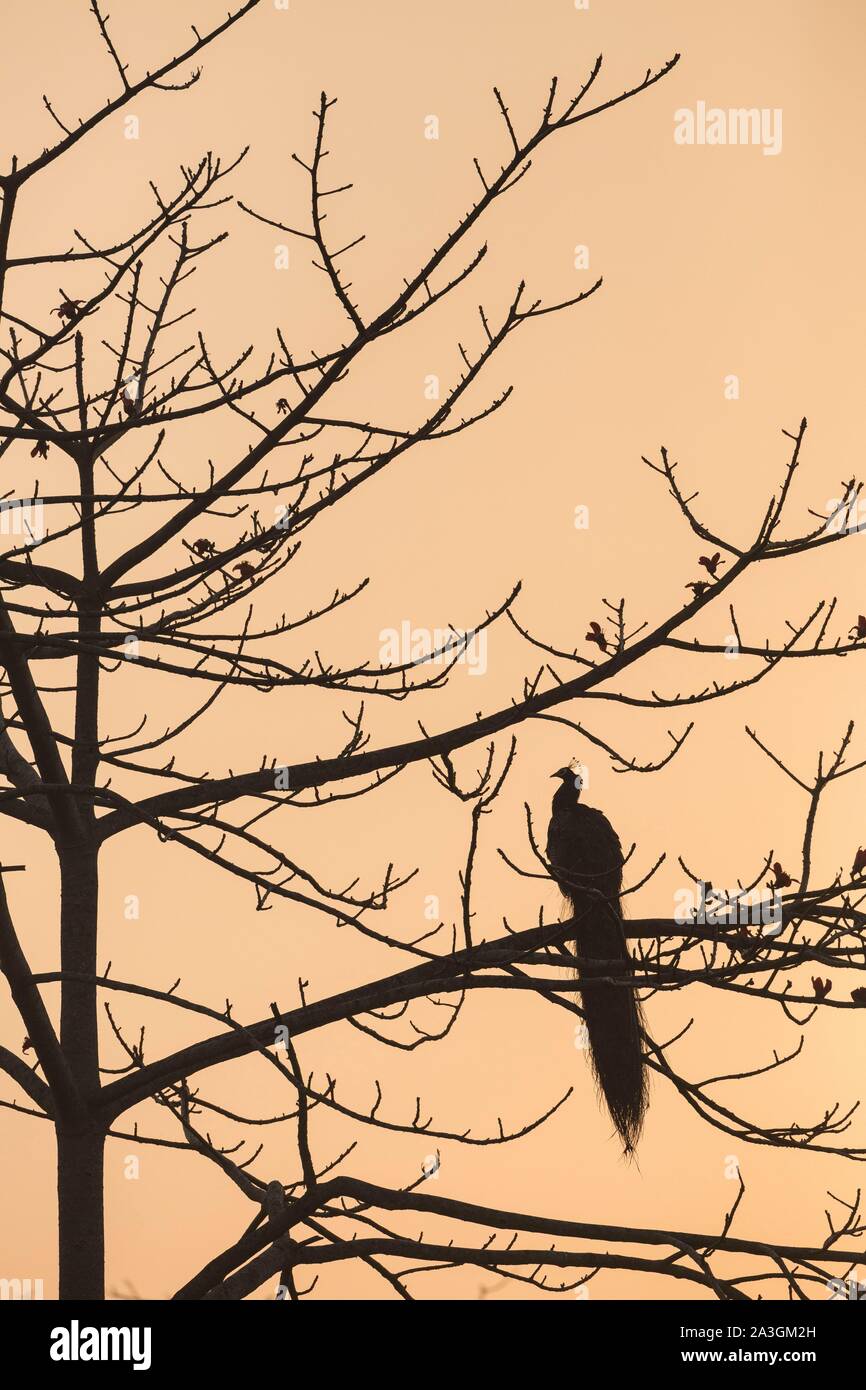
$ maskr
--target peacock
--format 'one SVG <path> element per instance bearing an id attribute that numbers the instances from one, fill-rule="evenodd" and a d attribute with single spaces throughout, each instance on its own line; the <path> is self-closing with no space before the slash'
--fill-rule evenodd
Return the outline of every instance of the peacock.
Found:
<path id="1" fill-rule="evenodd" d="M 648 1103 L 647 1073 L 642 1058 L 642 1012 L 635 989 L 627 983 L 609 983 L 613 979 L 624 981 L 633 975 L 633 965 L 626 943 L 620 898 L 622 881 L 623 855 L 619 838 L 604 813 L 581 802 L 582 781 L 572 768 L 562 768 L 552 775 L 561 781 L 554 795 L 547 838 L 547 856 L 550 872 L 569 903 L 575 926 L 574 940 L 568 945 L 577 957 L 576 974 L 581 986 L 580 1004 L 585 1017 L 591 1060 L 595 1077 L 627 1156 L 633 1154 L 640 1136 Z"/>

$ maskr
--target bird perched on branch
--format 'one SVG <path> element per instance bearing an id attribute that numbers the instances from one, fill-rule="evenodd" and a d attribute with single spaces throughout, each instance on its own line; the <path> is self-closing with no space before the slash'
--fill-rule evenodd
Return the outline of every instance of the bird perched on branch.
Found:
<path id="1" fill-rule="evenodd" d="M 640 1135 L 648 1102 L 647 1076 L 642 1059 L 641 1035 L 642 1014 L 635 990 L 629 984 L 601 983 L 603 979 L 627 980 L 634 970 L 626 944 L 620 900 L 623 860 L 620 841 L 603 812 L 581 803 L 582 782 L 579 774 L 567 766 L 553 774 L 561 783 L 554 794 L 547 838 L 547 857 L 551 873 L 569 903 L 575 926 L 574 938 L 566 948 L 577 956 L 576 975 L 582 986 L 580 1004 L 585 1017 L 593 1072 L 627 1155 L 633 1152 Z"/>

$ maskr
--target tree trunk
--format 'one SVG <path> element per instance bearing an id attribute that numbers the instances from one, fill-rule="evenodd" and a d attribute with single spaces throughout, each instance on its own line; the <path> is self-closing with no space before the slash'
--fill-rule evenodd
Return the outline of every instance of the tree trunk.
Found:
<path id="1" fill-rule="evenodd" d="M 104 1234 L 103 1171 L 104 1127 L 85 1122 L 57 1126 L 60 1299 L 102 1299 L 104 1295 Z M 96 973 L 98 885 L 97 852 L 91 843 L 60 847 L 61 893 L 61 970 L 94 977 Z M 82 1097 L 94 1097 L 99 1087 L 99 1066 L 96 987 L 94 983 L 63 981 L 61 1004 L 61 1045 Z"/>
<path id="2" fill-rule="evenodd" d="M 103 1166 L 104 1132 L 100 1129 L 73 1131 L 57 1129 L 59 1240 L 59 1296 L 61 1300 L 102 1300 L 104 1296 L 104 1245 Z"/>

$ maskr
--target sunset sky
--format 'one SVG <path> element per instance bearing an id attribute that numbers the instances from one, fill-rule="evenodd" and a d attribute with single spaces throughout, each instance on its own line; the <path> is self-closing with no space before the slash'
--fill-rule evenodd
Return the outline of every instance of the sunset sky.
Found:
<path id="1" fill-rule="evenodd" d="M 204 52 L 202 78 L 189 92 L 145 94 L 26 187 L 10 250 L 20 256 L 71 247 L 75 228 L 104 245 L 116 242 L 151 215 L 150 179 L 166 190 L 205 151 L 244 160 L 221 190 L 277 222 L 308 225 L 306 175 L 290 155 L 308 156 L 321 91 L 339 100 L 328 117 L 328 178 L 354 186 L 331 207 L 334 238 L 366 237 L 350 254 L 353 295 L 371 317 L 458 221 L 480 192 L 473 160 L 496 171 L 509 152 L 492 89 L 498 86 L 520 133 L 537 121 L 555 73 L 563 96 L 577 91 L 602 52 L 596 96 L 613 96 L 680 52 L 674 72 L 644 94 L 548 140 L 449 267 L 453 274 L 485 240 L 489 254 L 470 283 L 376 352 L 340 386 L 329 408 L 401 430 L 423 420 L 433 376 L 445 391 L 483 340 L 477 305 L 497 319 L 525 279 L 529 299 L 568 300 L 604 276 L 589 302 L 522 326 L 466 397 L 467 414 L 514 385 L 505 407 L 456 438 L 419 446 L 306 532 L 297 561 L 257 597 L 257 626 L 307 612 L 370 577 L 356 601 L 273 646 L 280 659 L 376 665 L 390 630 L 470 630 L 522 580 L 514 617 L 552 647 L 593 657 L 586 629 L 624 596 L 630 628 L 681 608 L 702 552 L 660 479 L 641 462 L 667 448 L 703 519 L 738 543 L 754 538 L 804 415 L 809 420 L 786 533 L 807 531 L 862 468 L 864 9 L 856 0 L 736 0 L 710 6 L 679 0 L 414 2 L 291 0 L 286 10 L 268 2 Z M 444 1042 L 399 1052 L 342 1023 L 299 1041 L 303 1071 L 336 1078 L 344 1104 L 368 1110 L 381 1083 L 384 1117 L 409 1123 L 417 1102 L 444 1129 L 519 1129 L 574 1086 L 569 1104 L 520 1143 L 475 1148 L 383 1132 L 319 1110 L 312 1120 L 313 1153 L 322 1167 L 357 1140 L 345 1169 L 375 1182 L 408 1185 L 439 1146 L 436 1194 L 576 1220 L 715 1232 L 734 1198 L 733 1159 L 747 1182 L 735 1233 L 755 1239 L 821 1244 L 828 1189 L 850 1200 L 863 1176 L 858 1164 L 742 1143 L 703 1122 L 669 1084 L 656 1077 L 638 1163 L 624 1163 L 575 1038 L 575 1018 L 528 995 L 474 991 Z M 746 737 L 746 724 L 806 779 L 862 708 L 864 656 L 790 662 L 754 688 L 697 709 L 651 711 L 592 699 L 557 710 L 642 763 L 659 758 L 694 716 L 696 727 L 677 759 L 656 775 L 617 774 L 603 754 L 555 721 L 522 724 L 514 768 L 481 833 L 474 902 L 477 939 L 557 915 L 556 886 L 513 874 L 496 850 L 531 868 L 524 803 L 542 840 L 556 768 L 579 757 L 591 772 L 587 800 L 604 811 L 633 852 L 625 882 L 636 882 L 664 851 L 666 864 L 628 904 L 628 917 L 672 917 L 685 864 L 719 887 L 753 879 L 768 853 L 796 872 L 807 799 Z M 140 828 L 111 840 L 102 855 L 100 962 L 115 978 L 168 989 L 250 1020 L 297 1004 L 299 977 L 315 999 L 406 967 L 412 959 L 286 901 L 257 914 L 252 887 Z M 326 884 L 376 886 L 389 866 L 417 873 L 374 926 L 407 942 L 427 931 L 430 899 L 447 925 L 457 921 L 470 815 L 417 763 L 365 798 L 310 811 L 286 808 L 266 822 L 272 841 Z M 244 1199 L 204 1157 L 116 1138 L 106 1148 L 108 1290 L 164 1299 L 241 1233 L 252 1215 Z M 340 343 L 347 329 L 302 240 L 280 269 L 283 235 L 228 204 L 203 214 L 208 232 L 231 232 L 191 277 L 177 343 L 199 328 L 222 366 L 252 344 L 261 368 L 282 334 L 299 354 Z M 114 95 L 118 81 L 85 0 L 5 0 L 0 28 L 0 168 L 35 155 L 58 134 L 41 96 L 70 124 Z M 261 692 L 229 689 L 176 746 L 180 766 L 207 776 L 336 755 L 358 698 L 310 690 Z M 752 1069 L 796 1048 L 802 1030 L 773 1005 L 696 987 L 650 999 L 646 1026 L 662 1042 L 695 1020 L 671 1056 L 689 1079 Z M 780 1071 L 713 1092 L 760 1125 L 810 1121 L 863 1095 L 864 1015 L 824 1010 L 806 1028 L 803 1055 Z M 0 1276 L 43 1278 L 46 1296 L 56 1295 L 54 1137 L 47 1123 L 1 1110 Z M 447 686 L 404 702 L 367 701 L 371 748 L 449 727 L 518 699 L 545 659 L 504 618 L 489 630 L 483 662 L 458 664 Z M 780 644 L 821 600 L 840 596 L 829 634 L 843 638 L 865 607 L 860 537 L 749 575 L 733 599 L 744 642 Z M 5 820 L 3 861 L 28 867 L 6 880 L 11 908 L 34 970 L 58 969 L 57 864 L 40 832 Z M 112 0 L 112 34 L 134 73 L 153 67 L 223 16 L 223 0 Z M 169 676 L 126 668 L 108 682 L 102 734 L 154 736 L 190 713 L 204 693 Z M 252 436 L 244 420 L 219 413 L 170 430 L 160 457 L 169 473 L 196 484 L 243 455 Z M 862 773 L 832 788 L 818 820 L 813 880 L 829 881 L 866 841 Z M 208 1100 L 248 1116 L 276 1115 L 293 1103 L 275 1071 L 252 1058 L 201 1076 Z M 624 679 L 629 695 L 684 692 L 747 674 L 746 662 L 666 651 Z M 215 1030 L 178 1010 L 116 994 L 111 1014 L 132 1039 L 145 1024 L 148 1061 Z M 84 299 L 98 287 L 98 270 L 15 270 L 8 305 L 24 319 L 48 322 L 61 293 Z M 680 143 L 683 110 L 767 110 L 775 152 L 756 144 Z M 300 1176 L 292 1124 L 249 1129 L 257 1176 L 291 1182 Z M 416 1297 L 511 1298 L 538 1294 L 474 1271 L 416 1278 Z M 688 1287 L 611 1270 L 591 1282 L 589 1298 L 689 1297 Z M 390 1297 L 367 1268 L 348 1262 L 322 1273 L 315 1297 Z M 132 512 L 104 532 L 102 561 L 114 557 L 161 517 Z M 120 1129 L 179 1140 L 172 1118 L 150 1103 L 123 1117 Z M 4 490 L 27 496 L 36 466 L 23 443 L 6 454 Z M 732 625 L 725 601 L 702 614 L 687 635 L 725 644 Z M 0 990 L 0 1040 L 19 1053 L 24 1040 L 5 987 Z M 43 492 L 77 485 L 57 450 L 39 471 Z M 242 1137 L 237 1125 L 211 1114 L 205 1127 L 223 1145 Z M 217 543 L 229 543 L 243 522 L 230 516 L 207 522 Z M 481 745 L 455 755 L 467 780 L 485 756 Z M 105 1020 L 104 1066 L 126 1064 Z M 113 461 L 130 469 L 142 456 L 134 436 Z M 96 334 L 89 362 L 95 382 L 107 361 Z M 845 1142 L 866 1143 L 866 1120 L 856 1114 Z M 61 693 L 50 707 L 65 730 L 72 707 Z M 165 263 L 158 254 L 145 276 L 152 296 Z M 438 1010 L 422 1001 L 411 1016 L 431 1027 Z M 866 727 L 855 732 L 851 758 L 866 758 Z"/>

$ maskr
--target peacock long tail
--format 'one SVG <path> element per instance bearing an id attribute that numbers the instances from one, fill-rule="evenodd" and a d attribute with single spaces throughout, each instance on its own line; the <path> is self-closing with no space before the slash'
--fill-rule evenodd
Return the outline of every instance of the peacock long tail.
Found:
<path id="1" fill-rule="evenodd" d="M 605 978 L 627 979 L 634 973 L 618 903 L 600 900 L 589 900 L 583 894 L 566 892 L 579 928 L 572 947 L 578 960 L 575 973 L 582 986 L 580 1004 L 585 1016 L 592 1067 L 596 1081 L 627 1154 L 633 1154 L 640 1136 L 648 1104 L 647 1074 L 642 1058 L 642 1010 L 635 990 L 627 984 L 602 983 Z"/>

